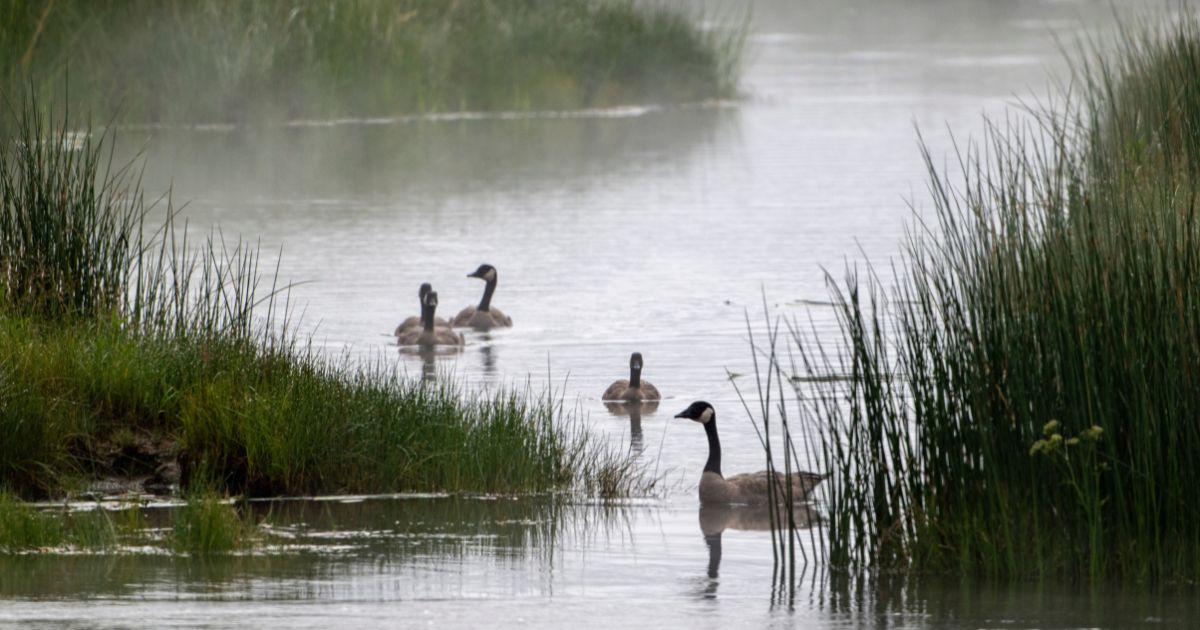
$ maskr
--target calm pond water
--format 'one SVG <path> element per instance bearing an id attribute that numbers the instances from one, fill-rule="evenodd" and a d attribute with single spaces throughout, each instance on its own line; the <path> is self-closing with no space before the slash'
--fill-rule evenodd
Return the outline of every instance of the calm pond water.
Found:
<path id="1" fill-rule="evenodd" d="M 752 627 L 820 624 L 835 627 L 1113 627 L 1185 625 L 1195 612 L 1194 597 L 1076 590 L 1048 584 L 1003 588 L 959 584 L 885 585 L 846 590 L 813 567 L 791 607 L 773 598 L 770 536 L 763 531 L 726 531 L 715 563 L 713 533 L 734 514 L 700 514 L 693 484 L 706 454 L 703 431 L 670 417 L 698 397 L 712 401 L 721 415 L 727 472 L 761 469 L 757 440 L 740 404 L 729 372 L 753 373 L 744 317 L 747 309 L 761 334 L 764 293 L 771 315 L 812 317 L 817 331 L 831 330 L 823 267 L 839 277 L 847 260 L 885 262 L 899 252 L 912 201 L 921 207 L 925 178 L 914 127 L 920 127 L 938 157 L 946 154 L 950 133 L 977 134 L 982 118 L 1047 87 L 1065 68 L 1059 48 L 1113 28 L 1111 2 L 1054 1 L 772 2 L 754 3 L 742 101 L 685 107 L 362 121 L 312 121 L 266 129 L 123 130 L 123 147 L 146 147 L 149 188 L 162 191 L 171 182 L 193 228 L 215 226 L 281 252 L 282 277 L 303 283 L 291 292 L 317 345 L 333 353 L 399 361 L 416 377 L 432 371 L 479 388 L 551 385 L 598 432 L 638 447 L 643 465 L 668 474 L 668 496 L 623 506 L 555 505 L 532 499 L 405 498 L 278 503 L 264 508 L 281 543 L 263 554 L 201 561 L 146 555 L 0 558 L 0 625 L 57 627 L 204 626 L 286 627 L 503 626 Z M 442 316 L 479 301 L 483 283 L 464 277 L 483 261 L 497 266 L 501 280 L 493 303 L 514 318 L 513 329 L 469 336 L 465 351 L 430 363 L 398 352 L 389 331 L 404 317 L 417 312 L 416 287 L 427 280 L 439 291 Z M 598 398 L 608 382 L 626 375 L 629 353 L 645 355 L 645 373 L 666 399 L 637 423 L 610 414 Z M 742 13 L 743 4 L 707 4 L 713 16 Z"/>

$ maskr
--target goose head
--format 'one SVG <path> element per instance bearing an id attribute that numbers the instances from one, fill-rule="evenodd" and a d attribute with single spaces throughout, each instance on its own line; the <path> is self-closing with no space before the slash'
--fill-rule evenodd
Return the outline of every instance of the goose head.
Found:
<path id="1" fill-rule="evenodd" d="M 425 297 L 428 293 L 432 291 L 431 283 L 421 283 L 418 295 L 421 303 L 424 305 Z"/>
<path id="2" fill-rule="evenodd" d="M 484 263 L 480 265 L 475 271 L 467 275 L 467 277 L 479 278 L 487 282 L 494 282 L 497 278 L 497 272 L 495 268 L 489 264 Z"/>
<path id="3" fill-rule="evenodd" d="M 704 401 L 695 401 L 686 409 L 673 417 L 678 418 L 686 418 L 703 424 L 707 424 L 713 420 L 715 416 L 715 411 L 711 405 Z"/>
<path id="4" fill-rule="evenodd" d="M 630 369 L 633 371 L 640 371 L 642 369 L 643 363 L 642 355 L 638 352 L 633 352 L 630 358 Z"/>
<path id="5" fill-rule="evenodd" d="M 423 297 L 423 304 L 430 309 L 431 313 L 438 306 L 438 295 L 436 291 L 429 290 Z"/>

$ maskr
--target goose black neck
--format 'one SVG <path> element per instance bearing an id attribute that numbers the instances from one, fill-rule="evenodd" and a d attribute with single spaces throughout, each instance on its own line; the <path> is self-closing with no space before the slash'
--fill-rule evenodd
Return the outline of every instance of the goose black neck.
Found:
<path id="1" fill-rule="evenodd" d="M 629 388 L 636 388 L 640 387 L 640 379 L 641 367 L 631 367 L 631 372 L 629 382 Z"/>
<path id="2" fill-rule="evenodd" d="M 423 330 L 428 331 L 433 331 L 434 327 L 435 311 L 435 306 L 423 305 L 422 310 L 422 318 Z"/>
<path id="3" fill-rule="evenodd" d="M 721 448 L 717 430 L 715 417 L 704 425 L 708 440 L 709 450 L 709 456 L 704 468 L 704 472 L 713 472 L 721 476 Z"/>
<path id="4" fill-rule="evenodd" d="M 493 279 L 488 281 L 487 282 L 483 296 L 477 308 L 478 311 L 488 311 L 490 307 L 490 302 L 496 287 L 497 281 Z"/>

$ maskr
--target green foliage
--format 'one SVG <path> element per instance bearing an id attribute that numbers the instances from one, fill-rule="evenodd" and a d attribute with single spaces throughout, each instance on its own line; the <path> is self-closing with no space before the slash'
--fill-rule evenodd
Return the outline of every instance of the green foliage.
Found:
<path id="1" fill-rule="evenodd" d="M 235 506 L 211 489 L 198 487 L 190 491 L 183 506 L 175 510 L 173 524 L 167 540 L 169 546 L 176 551 L 194 554 L 203 554 L 233 551 L 251 545 L 255 534 L 255 524 L 247 517 L 243 517 Z"/>
<path id="2" fill-rule="evenodd" d="M 103 137 L 94 144 L 89 134 L 68 133 L 65 123 L 56 127 L 29 102 L 16 115 L 14 141 L 0 146 L 0 293 L 5 302 L 46 317 L 82 315 L 94 316 L 119 310 L 135 245 L 128 237 L 141 231 L 142 203 L 124 169 L 110 174 L 102 186 L 96 185 L 103 154 Z"/>
<path id="3" fill-rule="evenodd" d="M 0 444 L 0 479 L 41 494 L 59 487 L 57 476 L 93 475 L 100 439 L 111 443 L 132 430 L 169 436 L 177 444 L 182 464 L 212 473 L 223 486 L 255 494 L 421 490 L 493 492 L 547 491 L 573 486 L 576 474 L 636 477 L 626 459 L 572 427 L 553 405 L 514 393 L 472 398 L 451 385 L 431 385 L 402 379 L 396 368 L 381 366 L 353 368 L 288 349 L 271 349 L 244 342 L 208 341 L 202 343 L 133 335 L 119 326 L 47 324 L 0 314 L 0 380 L 10 393 L 0 399 L 0 430 L 13 438 Z"/>
<path id="4" fill-rule="evenodd" d="M 1200 487 L 1190 482 L 1200 474 L 1200 387 L 1200 228 L 1197 224 L 1196 138 L 1200 137 L 1200 29 L 1192 16 L 1156 32 L 1128 36 L 1115 64 L 1083 64 L 1076 80 L 1088 90 L 1065 111 L 1035 110 L 1031 118 L 989 128 L 982 142 L 962 150 L 958 183 L 928 162 L 936 214 L 934 226 L 913 234 L 893 293 L 884 290 L 878 278 L 851 270 L 836 292 L 843 337 L 841 346 L 827 350 L 794 328 L 804 376 L 846 375 L 804 398 L 822 425 L 824 460 L 835 478 L 829 486 L 831 562 L 847 569 L 897 568 L 1004 576 L 1065 575 L 1095 580 L 1116 576 L 1132 580 L 1195 579 L 1200 553 Z"/>
<path id="5" fill-rule="evenodd" d="M 108 117 L 119 109 L 126 118 L 139 122 L 174 120 L 212 122 L 271 117 L 375 116 L 422 112 L 594 107 L 643 102 L 679 102 L 732 96 L 742 35 L 701 32 L 686 16 L 664 9 L 638 6 L 629 1 L 485 0 L 469 2 L 425 0 L 15 0 L 0 8 L 0 58 L 12 60 L 1 80 L 11 94 L 30 84 L 47 103 L 70 77 L 72 96 L 88 111 Z"/>
<path id="6" fill-rule="evenodd" d="M 65 510 L 56 512 L 40 510 L 22 502 L 13 495 L 5 491 L 0 491 L 0 552 L 10 553 L 68 546 L 91 549 L 111 548 L 116 545 L 118 538 L 118 525 L 107 512 L 100 510 L 77 512 Z"/>

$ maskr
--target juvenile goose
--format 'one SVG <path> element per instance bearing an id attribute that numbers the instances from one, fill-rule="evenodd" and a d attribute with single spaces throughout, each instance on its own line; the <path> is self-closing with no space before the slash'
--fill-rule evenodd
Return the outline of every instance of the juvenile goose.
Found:
<path id="1" fill-rule="evenodd" d="M 630 358 L 630 379 L 618 379 L 606 389 L 603 395 L 603 400 L 609 401 L 616 400 L 631 402 L 640 401 L 657 401 L 661 399 L 661 395 L 655 386 L 647 381 L 643 381 L 640 377 L 643 363 L 642 356 L 639 352 L 633 352 Z"/>
<path id="2" fill-rule="evenodd" d="M 484 294 L 478 306 L 470 306 L 463 309 L 452 321 L 452 325 L 456 327 L 469 327 L 479 331 L 485 331 L 498 327 L 512 327 L 512 320 L 498 309 L 491 307 L 491 300 L 497 284 L 497 270 L 489 264 L 482 264 L 473 272 L 466 276 L 483 279 L 486 283 Z"/>
<path id="3" fill-rule="evenodd" d="M 417 316 L 410 316 L 400 323 L 395 330 L 394 335 L 398 336 L 410 330 L 419 330 L 423 324 L 423 315 Z M 425 296 L 433 289 L 429 283 L 421 283 L 419 290 L 419 302 L 421 305 L 421 312 L 423 313 L 425 309 Z M 436 328 L 449 328 L 451 324 L 442 318 L 436 318 L 434 324 Z"/>
<path id="4" fill-rule="evenodd" d="M 721 450 L 716 424 L 715 411 L 708 402 L 697 401 L 674 417 L 691 419 L 704 425 L 709 445 L 709 455 L 703 471 L 699 486 L 700 503 L 756 505 L 768 502 L 768 487 L 771 476 L 765 471 L 724 478 L 720 470 Z M 776 472 L 776 489 L 780 498 L 786 497 L 787 488 L 784 484 L 790 484 L 793 501 L 802 501 L 827 475 L 809 472 L 797 472 L 786 477 Z"/>
<path id="5" fill-rule="evenodd" d="M 422 320 L 422 328 L 409 330 L 399 335 L 398 340 L 399 345 L 417 345 L 423 348 L 430 348 L 440 345 L 448 345 L 457 346 L 463 344 L 463 337 L 449 328 L 438 328 L 434 326 L 436 308 L 438 301 L 437 292 L 429 291 L 423 299 Z"/>

